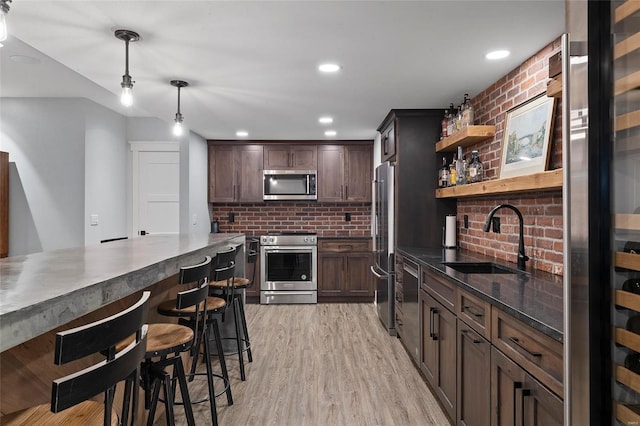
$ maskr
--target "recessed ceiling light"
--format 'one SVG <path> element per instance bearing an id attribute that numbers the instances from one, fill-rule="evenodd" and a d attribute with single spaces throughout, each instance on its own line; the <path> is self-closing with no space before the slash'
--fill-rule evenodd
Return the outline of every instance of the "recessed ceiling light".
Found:
<path id="1" fill-rule="evenodd" d="M 496 60 L 505 58 L 509 56 L 510 55 L 510 51 L 506 50 L 497 50 L 489 52 L 485 55 L 486 59 L 492 60 Z"/>
<path id="2" fill-rule="evenodd" d="M 329 124 L 333 123 L 333 118 L 328 116 L 323 116 L 318 119 L 319 123 L 324 124 Z"/>
<path id="3" fill-rule="evenodd" d="M 318 69 L 322 72 L 327 73 L 334 73 L 340 70 L 341 66 L 337 64 L 331 63 L 326 63 L 319 65 Z"/>
<path id="4" fill-rule="evenodd" d="M 334 130 L 328 130 L 324 132 L 325 136 L 336 136 L 337 134 L 338 133 Z"/>
<path id="5" fill-rule="evenodd" d="M 29 56 L 23 55 L 11 55 L 10 58 L 13 61 L 17 63 L 28 64 L 37 64 L 41 63 L 41 60 L 37 58 Z"/>
<path id="6" fill-rule="evenodd" d="M 236 132 L 236 136 L 241 137 L 246 137 L 248 136 L 248 132 L 246 131 L 240 130 Z"/>

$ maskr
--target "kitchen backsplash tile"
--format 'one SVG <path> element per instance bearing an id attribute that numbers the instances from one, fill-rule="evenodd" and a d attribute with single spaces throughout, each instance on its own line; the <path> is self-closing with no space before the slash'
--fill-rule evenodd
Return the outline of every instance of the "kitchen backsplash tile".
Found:
<path id="1" fill-rule="evenodd" d="M 258 235 L 273 231 L 306 231 L 317 232 L 319 236 L 371 236 L 371 205 L 364 203 L 335 204 L 327 203 L 320 204 L 314 203 L 286 203 L 270 202 L 266 203 L 239 204 L 235 203 L 217 204 L 210 205 L 211 218 L 219 221 L 220 232 L 238 232 L 253 235 Z M 234 212 L 234 222 L 228 222 L 230 212 Z M 345 220 L 345 213 L 351 213 L 351 221 Z"/>

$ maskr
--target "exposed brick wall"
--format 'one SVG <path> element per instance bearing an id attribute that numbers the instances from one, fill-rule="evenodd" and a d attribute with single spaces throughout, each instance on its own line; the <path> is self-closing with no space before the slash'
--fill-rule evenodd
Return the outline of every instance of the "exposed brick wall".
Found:
<path id="1" fill-rule="evenodd" d="M 501 234 L 483 233 L 482 228 L 488 213 L 497 204 L 508 203 L 518 207 L 523 213 L 525 225 L 525 252 L 531 259 L 528 263 L 528 267 L 542 270 L 562 275 L 562 191 L 533 193 L 507 197 L 501 196 L 465 199 L 459 199 L 457 203 L 457 212 L 459 228 L 459 243 L 460 247 L 515 262 L 518 243 L 518 218 L 509 209 L 497 213 L 501 218 Z M 478 149 L 485 169 L 485 179 L 498 179 L 499 173 L 504 126 L 507 111 L 546 91 L 546 86 L 548 79 L 548 58 L 560 50 L 560 39 L 556 39 L 522 64 L 477 95 L 471 101 L 475 111 L 475 124 L 496 125 L 496 137 L 464 150 L 464 154 L 469 158 L 472 149 Z M 549 170 L 562 168 L 561 102 L 558 98 L 556 104 L 554 132 L 550 149 Z M 469 215 L 469 230 L 462 227 L 464 214 Z"/>
<path id="2" fill-rule="evenodd" d="M 363 203 L 350 203 L 346 204 L 328 203 L 286 203 L 271 202 L 267 203 L 240 204 L 234 203 L 210 205 L 211 217 L 219 220 L 221 232 L 238 232 L 253 235 L 262 235 L 268 232 L 299 231 L 317 232 L 319 236 L 370 236 L 371 216 L 371 205 Z M 232 224 L 228 222 L 229 212 L 235 212 L 235 220 Z M 345 213 L 351 213 L 351 222 L 345 221 Z"/>

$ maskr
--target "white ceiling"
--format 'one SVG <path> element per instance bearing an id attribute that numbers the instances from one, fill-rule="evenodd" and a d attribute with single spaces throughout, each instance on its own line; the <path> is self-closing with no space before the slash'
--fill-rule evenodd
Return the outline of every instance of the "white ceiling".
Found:
<path id="1" fill-rule="evenodd" d="M 463 93 L 477 94 L 564 32 L 564 0 L 528 1 L 214 1 L 55 1 L 13 0 L 7 19 L 11 36 L 0 50 L 0 96 L 5 97 L 86 97 L 128 116 L 154 116 L 170 122 L 175 115 L 177 90 L 168 83 L 173 79 L 187 80 L 191 85 L 182 90 L 181 107 L 186 126 L 207 139 L 235 139 L 236 129 L 248 130 L 250 139 L 325 139 L 324 129 L 336 129 L 338 139 L 373 139 L 375 130 L 391 108 L 443 108 L 451 102 L 460 103 Z M 118 28 L 133 29 L 143 38 L 130 46 L 130 73 L 135 81 L 134 91 L 135 107 L 129 112 L 119 105 L 120 82 L 124 69 L 124 43 L 112 35 Z M 332 60 L 344 66 L 338 75 L 323 75 L 317 71 L 318 63 Z M 488 62 L 485 53 L 499 47 L 513 51 L 507 60 Z M 39 64 L 19 63 L 9 57 L 22 54 L 39 59 Z M 327 114 L 335 118 L 333 126 L 318 125 L 318 116 Z"/>

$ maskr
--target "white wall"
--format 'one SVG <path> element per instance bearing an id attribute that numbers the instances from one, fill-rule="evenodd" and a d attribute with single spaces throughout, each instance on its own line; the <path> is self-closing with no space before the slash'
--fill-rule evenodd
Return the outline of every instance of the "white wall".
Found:
<path id="1" fill-rule="evenodd" d="M 208 154 L 207 141 L 200 136 L 194 133 L 190 133 L 189 150 L 189 165 L 188 169 L 189 175 L 189 194 L 190 232 L 210 232 L 210 220 L 207 195 L 208 187 Z M 196 218 L 196 224 L 193 224 L 194 214 Z"/>
<path id="2" fill-rule="evenodd" d="M 12 172 L 10 178 L 10 206 L 9 255 L 13 256 L 41 250 L 47 250 L 84 245 L 85 146 L 85 103 L 79 99 L 3 98 L 0 113 L 0 150 L 9 152 Z"/>
<path id="3" fill-rule="evenodd" d="M 128 141 L 162 141 L 173 140 L 170 124 L 155 118 L 127 118 L 86 99 L 64 98 L 2 98 L 0 112 L 0 150 L 9 152 L 10 166 L 9 256 L 85 245 L 98 244 L 99 240 L 127 236 L 132 237 L 131 224 L 132 199 L 131 156 Z M 181 139 L 181 211 L 180 226 L 181 232 L 209 232 L 210 225 L 207 201 L 207 142 L 201 136 L 190 132 Z M 98 214 L 98 226 L 90 226 L 91 214 Z"/>
<path id="4" fill-rule="evenodd" d="M 128 236 L 127 218 L 131 203 L 127 197 L 128 177 L 127 159 L 128 151 L 126 118 L 89 101 L 83 101 L 86 105 L 85 166 L 85 201 L 84 212 L 85 234 L 85 245 L 99 244 L 101 240 Z M 90 215 L 98 215 L 98 226 L 90 226 Z"/>

